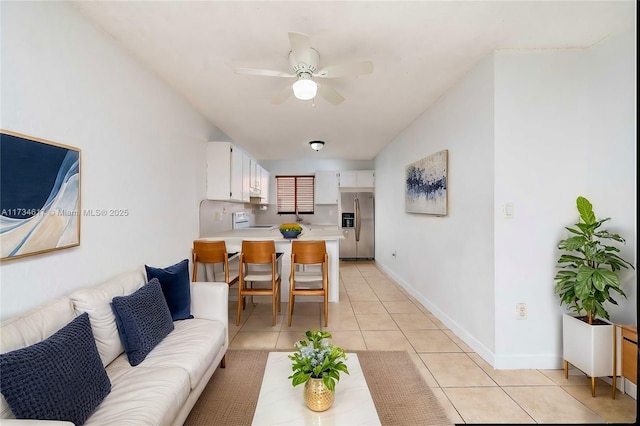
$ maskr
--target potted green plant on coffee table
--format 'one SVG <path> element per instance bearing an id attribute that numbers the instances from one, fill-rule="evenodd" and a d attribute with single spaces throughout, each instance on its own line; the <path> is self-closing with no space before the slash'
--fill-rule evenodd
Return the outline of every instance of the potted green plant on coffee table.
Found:
<path id="1" fill-rule="evenodd" d="M 308 407 L 315 411 L 323 411 L 329 408 L 334 400 L 335 387 L 340 378 L 340 372 L 349 374 L 347 366 L 344 362 L 347 358 L 343 349 L 330 343 L 331 333 L 317 330 L 308 330 L 305 334 L 307 340 L 301 340 L 295 343 L 296 352 L 288 356 L 293 362 L 292 367 L 293 374 L 288 377 L 294 387 L 305 383 L 304 397 Z"/>

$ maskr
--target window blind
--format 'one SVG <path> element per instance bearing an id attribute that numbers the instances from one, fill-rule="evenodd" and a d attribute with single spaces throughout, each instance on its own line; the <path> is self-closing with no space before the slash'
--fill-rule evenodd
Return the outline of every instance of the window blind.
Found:
<path id="1" fill-rule="evenodd" d="M 301 214 L 305 213 L 314 214 L 314 176 L 276 176 L 277 208 L 277 212 L 283 214 L 295 214 L 297 212 Z"/>

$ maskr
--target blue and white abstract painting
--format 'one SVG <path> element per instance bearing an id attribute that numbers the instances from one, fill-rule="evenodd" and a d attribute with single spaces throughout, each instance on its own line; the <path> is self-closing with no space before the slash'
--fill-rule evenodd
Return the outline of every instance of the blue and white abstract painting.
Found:
<path id="1" fill-rule="evenodd" d="M 447 214 L 447 186 L 448 150 L 443 150 L 413 163 L 406 167 L 406 191 L 405 198 L 406 212 L 413 213 L 419 213 L 443 216 Z"/>
<path id="2" fill-rule="evenodd" d="M 80 151 L 75 148 L 3 130 L 0 133 L 0 244 L 1 260 L 12 259 L 80 245 Z"/>

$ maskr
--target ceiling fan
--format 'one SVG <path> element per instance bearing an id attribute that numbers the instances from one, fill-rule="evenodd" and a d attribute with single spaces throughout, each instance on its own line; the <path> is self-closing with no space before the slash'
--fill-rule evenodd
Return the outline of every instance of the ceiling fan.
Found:
<path id="1" fill-rule="evenodd" d="M 240 67 L 233 68 L 236 73 L 262 76 L 296 78 L 295 82 L 273 98 L 271 102 L 276 105 L 283 102 L 293 93 L 298 99 L 305 100 L 313 99 L 318 94 L 334 105 L 340 104 L 345 98 L 329 85 L 323 82 L 316 81 L 316 79 L 334 78 L 367 74 L 373 72 L 373 65 L 371 61 L 367 61 L 343 64 L 330 65 L 318 70 L 319 52 L 310 46 L 310 37 L 304 33 L 288 32 L 291 49 L 288 56 L 291 67 L 291 72 L 284 72 L 271 70 Z"/>

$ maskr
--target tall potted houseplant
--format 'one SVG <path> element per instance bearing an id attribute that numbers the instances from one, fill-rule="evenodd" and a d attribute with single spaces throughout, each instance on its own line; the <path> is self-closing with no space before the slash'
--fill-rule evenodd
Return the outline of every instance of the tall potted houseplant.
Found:
<path id="1" fill-rule="evenodd" d="M 586 198 L 579 196 L 575 202 L 581 219 L 572 227 L 565 227 L 572 235 L 558 243 L 558 248 L 563 251 L 557 262 L 560 269 L 555 276 L 555 292 L 560 298 L 560 304 L 568 306 L 576 315 L 563 314 L 563 350 L 565 377 L 568 373 L 568 362 L 592 378 L 592 395 L 595 396 L 595 378 L 613 374 L 613 326 L 609 321 L 609 314 L 604 305 L 608 302 L 617 305 L 617 301 L 612 297 L 612 292 L 626 298 L 620 284 L 619 271 L 623 268 L 633 267 L 631 263 L 619 256 L 620 248 L 610 245 L 611 242 L 624 243 L 625 239 L 600 227 L 611 218 L 597 220 L 592 205 Z"/>

